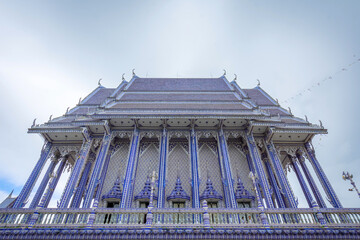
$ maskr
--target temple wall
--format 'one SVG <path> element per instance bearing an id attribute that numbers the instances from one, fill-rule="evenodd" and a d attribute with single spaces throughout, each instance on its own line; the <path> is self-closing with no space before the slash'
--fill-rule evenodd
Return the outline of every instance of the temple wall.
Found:
<path id="1" fill-rule="evenodd" d="M 216 141 L 202 141 L 200 140 L 198 146 L 199 165 L 200 193 L 200 197 L 206 187 L 206 182 L 209 175 L 213 185 L 216 191 L 223 197 L 223 201 L 219 201 L 218 207 L 225 207 L 224 200 L 224 196 L 222 180 L 218 156 L 217 143 Z"/>
<path id="2" fill-rule="evenodd" d="M 105 179 L 103 189 L 102 188 L 101 198 L 104 194 L 108 193 L 113 186 L 118 176 L 120 178 L 121 182 L 123 182 L 125 175 L 128 160 L 128 156 L 129 152 L 130 142 L 123 142 L 116 145 L 114 151 L 111 156 Z M 105 205 L 102 200 L 99 204 L 100 207 Z"/>
<path id="3" fill-rule="evenodd" d="M 254 188 L 252 183 L 249 177 L 250 172 L 247 160 L 245 155 L 238 147 L 237 148 L 235 143 L 229 143 L 228 146 L 228 151 L 230 160 L 230 164 L 232 176 L 234 180 L 234 187 L 236 188 L 238 174 L 245 187 L 254 197 L 256 195 L 252 188 Z"/>
<path id="4" fill-rule="evenodd" d="M 178 174 L 182 183 L 182 186 L 186 193 L 191 197 L 192 190 L 191 187 L 191 168 L 189 150 L 188 139 L 184 139 L 180 141 L 170 141 L 169 146 L 169 151 L 166 168 L 166 182 L 165 195 L 165 199 L 170 195 L 174 188 Z M 172 207 L 171 202 L 165 201 L 165 207 Z M 191 207 L 191 198 L 190 201 L 186 201 L 186 207 Z"/>
<path id="5" fill-rule="evenodd" d="M 150 141 L 144 138 L 140 143 L 139 151 L 139 155 L 137 164 L 134 184 L 133 193 L 133 198 L 144 188 L 147 177 L 151 175 L 154 170 L 158 175 L 159 167 L 159 160 L 160 158 L 159 153 L 159 141 Z M 155 188 L 154 192 L 157 197 L 157 188 L 155 183 Z M 138 206 L 133 204 L 136 202 L 133 200 L 132 208 Z M 156 201 L 154 201 L 155 206 Z"/>

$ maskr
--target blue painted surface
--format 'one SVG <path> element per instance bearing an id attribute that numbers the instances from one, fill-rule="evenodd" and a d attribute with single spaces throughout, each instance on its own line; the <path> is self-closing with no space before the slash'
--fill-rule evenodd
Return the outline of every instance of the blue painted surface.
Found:
<path id="1" fill-rule="evenodd" d="M 34 168 L 29 177 L 22 190 L 18 196 L 13 206 L 13 208 L 21 208 L 25 205 L 24 204 L 29 196 L 36 182 L 36 181 L 40 174 L 43 167 L 44 166 L 50 152 L 52 146 L 52 142 L 45 142 L 43 148 L 41 152 L 40 158 Z"/>
<path id="2" fill-rule="evenodd" d="M 272 142 L 267 144 L 266 145 L 270 159 L 272 162 L 274 166 L 275 171 L 280 183 L 281 189 L 282 189 L 284 193 L 290 208 L 297 208 L 297 204 L 295 200 L 295 198 L 292 192 L 288 181 L 281 163 L 279 158 L 275 150 L 273 143 Z"/>
<path id="3" fill-rule="evenodd" d="M 123 190 L 123 196 L 121 201 L 120 208 L 124 208 L 128 206 L 131 202 L 131 197 L 132 193 L 131 188 L 133 172 L 134 172 L 134 167 L 136 159 L 136 155 L 139 142 L 139 131 L 136 127 L 133 133 L 128 162 L 124 181 Z"/>

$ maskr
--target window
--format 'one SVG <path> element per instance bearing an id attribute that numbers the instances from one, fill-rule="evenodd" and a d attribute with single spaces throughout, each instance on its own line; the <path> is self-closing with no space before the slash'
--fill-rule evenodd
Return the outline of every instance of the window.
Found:
<path id="1" fill-rule="evenodd" d="M 250 202 L 238 202 L 238 208 L 251 208 L 251 206 Z"/>
<path id="2" fill-rule="evenodd" d="M 185 202 L 173 202 L 173 208 L 185 208 Z"/>
<path id="3" fill-rule="evenodd" d="M 208 202 L 207 204 L 209 208 L 218 208 L 218 203 L 216 202 Z"/>
<path id="4" fill-rule="evenodd" d="M 114 221 L 116 219 L 112 219 L 112 218 L 112 214 L 105 214 L 104 223 L 105 224 L 112 223 L 112 220 Z M 119 206 L 119 202 L 108 202 L 107 201 L 106 208 L 118 208 Z"/>
<path id="5" fill-rule="evenodd" d="M 138 222 L 139 224 L 143 224 L 146 223 L 146 218 L 147 214 L 140 213 L 139 215 Z M 149 202 L 147 201 L 140 201 L 139 204 L 139 208 L 148 208 L 149 204 Z"/>

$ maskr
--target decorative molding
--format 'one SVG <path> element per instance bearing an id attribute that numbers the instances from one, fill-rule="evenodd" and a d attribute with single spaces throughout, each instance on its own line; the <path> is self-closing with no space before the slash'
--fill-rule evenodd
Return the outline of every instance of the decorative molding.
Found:
<path id="1" fill-rule="evenodd" d="M 230 136 L 231 136 L 235 138 L 243 137 L 243 138 L 245 137 L 245 133 L 242 131 L 224 131 L 224 135 L 227 141 Z"/>
<path id="2" fill-rule="evenodd" d="M 216 139 L 217 139 L 217 132 L 215 131 L 196 131 L 196 135 L 198 140 L 202 137 L 204 138 L 208 138 L 213 137 Z"/>
<path id="3" fill-rule="evenodd" d="M 161 136 L 161 132 L 157 131 L 141 131 L 140 134 L 140 139 L 141 141 L 144 137 L 151 138 L 155 138 L 155 137 L 160 141 Z"/>
<path id="4" fill-rule="evenodd" d="M 174 137 L 179 138 L 184 137 L 189 140 L 190 135 L 188 131 L 169 131 L 168 134 L 169 134 L 168 137 L 169 135 L 169 140 Z"/>
<path id="5" fill-rule="evenodd" d="M 115 137 L 122 138 L 127 138 L 131 139 L 132 135 L 133 135 L 133 131 L 113 131 L 112 134 L 111 139 L 112 141 Z"/>

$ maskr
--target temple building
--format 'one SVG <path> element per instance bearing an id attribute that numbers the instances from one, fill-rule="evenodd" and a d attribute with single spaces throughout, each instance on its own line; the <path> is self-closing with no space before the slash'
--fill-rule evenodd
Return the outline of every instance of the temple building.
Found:
<path id="1" fill-rule="evenodd" d="M 228 81 L 225 74 L 218 78 L 141 78 L 134 73 L 129 82 L 123 80 L 117 88 L 106 88 L 100 84 L 86 97 L 62 116 L 50 119 L 42 124 L 33 123 L 27 132 L 40 134 L 45 140 L 40 156 L 22 190 L 16 198 L 9 196 L 0 211 L 0 239 L 156 239 L 288 239 L 360 239 L 360 209 L 348 209 L 343 207 L 315 154 L 311 141 L 315 135 L 328 133 L 324 127 L 294 116 L 291 111 L 283 108 L 258 85 L 251 89 L 243 89 L 234 81 Z M 49 208 L 49 204 L 65 169 L 69 169 L 70 173 L 60 199 L 56 199 L 58 208 Z M 298 197 L 293 192 L 288 170 L 294 172 L 308 206 L 304 208 L 298 208 Z M 34 188 L 35 196 L 28 198 Z"/>

